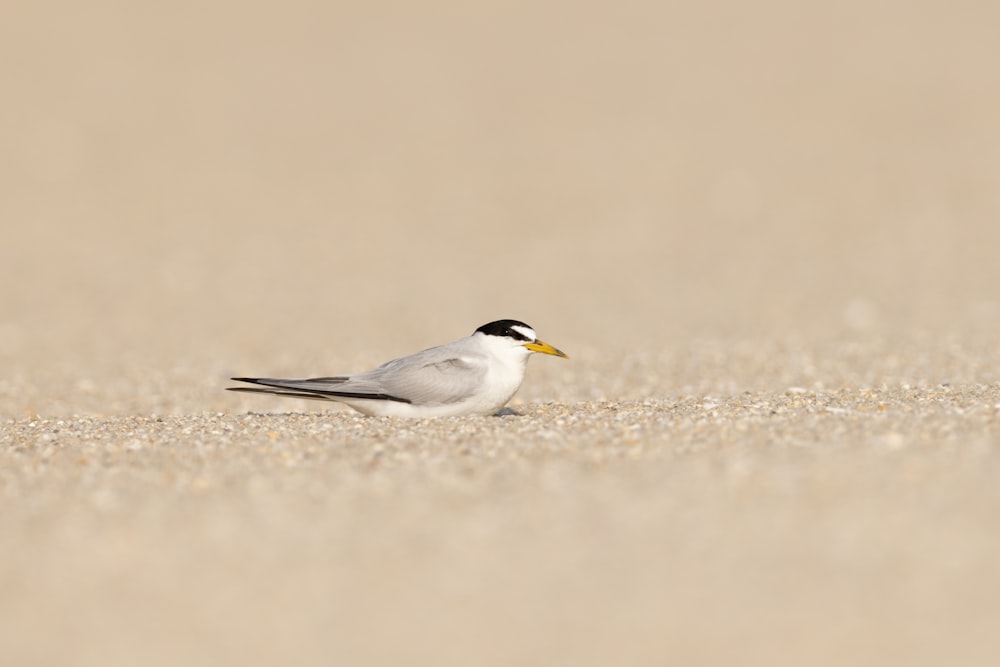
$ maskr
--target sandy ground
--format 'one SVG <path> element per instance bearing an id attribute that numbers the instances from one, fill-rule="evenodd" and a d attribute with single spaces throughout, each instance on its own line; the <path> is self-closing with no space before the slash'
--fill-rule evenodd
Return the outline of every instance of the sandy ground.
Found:
<path id="1" fill-rule="evenodd" d="M 1000 647 L 1000 298 L 1000 76 L 999 9 L 976 3 L 848 2 L 830 6 L 773 1 L 692 7 L 687 3 L 326 3 L 145 3 L 19 3 L 0 24 L 0 226 L 0 665 L 520 664 L 995 665 Z M 359 370 L 507 317 L 525 320 L 572 359 L 534 358 L 515 406 L 521 416 L 410 421 L 368 419 L 334 406 L 225 393 L 229 375 L 305 376 Z"/>

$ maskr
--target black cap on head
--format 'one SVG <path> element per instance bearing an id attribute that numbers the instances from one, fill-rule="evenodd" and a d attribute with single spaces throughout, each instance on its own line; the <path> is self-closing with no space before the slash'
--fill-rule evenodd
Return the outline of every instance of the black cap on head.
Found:
<path id="1" fill-rule="evenodd" d="M 536 338 L 534 331 L 530 326 L 520 321 L 509 319 L 504 319 L 488 323 L 478 328 L 475 332 L 494 336 L 507 337 L 526 342 L 534 342 Z"/>

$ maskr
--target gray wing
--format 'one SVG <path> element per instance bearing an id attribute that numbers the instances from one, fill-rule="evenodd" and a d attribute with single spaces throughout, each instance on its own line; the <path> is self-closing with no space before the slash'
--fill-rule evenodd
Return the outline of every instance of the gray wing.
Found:
<path id="1" fill-rule="evenodd" d="M 372 371 L 351 377 L 349 382 L 370 386 L 385 394 L 402 398 L 412 403 L 422 405 L 439 405 L 460 402 L 477 393 L 481 388 L 487 371 L 485 358 L 479 355 L 464 353 L 459 346 L 449 344 L 420 352 L 410 356 L 390 361 Z"/>
<path id="2" fill-rule="evenodd" d="M 463 346 L 452 343 L 390 361 L 371 371 L 354 375 L 304 379 L 254 378 L 233 378 L 234 380 L 272 387 L 286 391 L 258 390 L 247 388 L 233 388 L 238 391 L 255 391 L 302 398 L 356 398 L 396 401 L 421 405 L 439 405 L 459 402 L 473 395 L 480 389 L 486 373 L 486 360 L 479 355 L 464 353 Z"/>

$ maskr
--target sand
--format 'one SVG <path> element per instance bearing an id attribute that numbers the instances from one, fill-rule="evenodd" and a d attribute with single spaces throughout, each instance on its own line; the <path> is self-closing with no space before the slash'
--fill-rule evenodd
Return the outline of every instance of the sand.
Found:
<path id="1" fill-rule="evenodd" d="M 556 2 L 493 5 L 149 3 L 142 12 L 102 2 L 78 7 L 39 3 L 16 8 L 0 28 L 0 148 L 0 665 L 663 665 L 993 665 L 1000 654 L 1000 300 L 1000 186 L 1000 49 L 994 36 L 1000 10 L 976 5 L 850 2 L 815 8 L 777 1 L 699 7 L 639 2 L 604 7 Z M 310 376 L 353 371 L 460 336 L 498 317 L 523 319 L 572 358 L 533 358 L 513 416 L 417 420 L 366 418 L 335 405 L 226 393 L 231 375 Z"/>

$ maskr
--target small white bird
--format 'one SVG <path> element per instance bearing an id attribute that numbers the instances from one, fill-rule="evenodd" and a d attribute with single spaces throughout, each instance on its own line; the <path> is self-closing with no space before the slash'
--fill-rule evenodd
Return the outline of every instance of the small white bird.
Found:
<path id="1" fill-rule="evenodd" d="M 373 370 L 359 374 L 308 379 L 286 379 L 238 377 L 230 379 L 274 388 L 232 387 L 228 390 L 341 402 L 369 416 L 432 417 L 497 414 L 518 390 L 524 378 L 528 357 L 535 352 L 568 358 L 566 354 L 537 338 L 535 331 L 523 322 L 507 319 L 495 321 L 480 327 L 470 336 L 387 362 Z"/>

